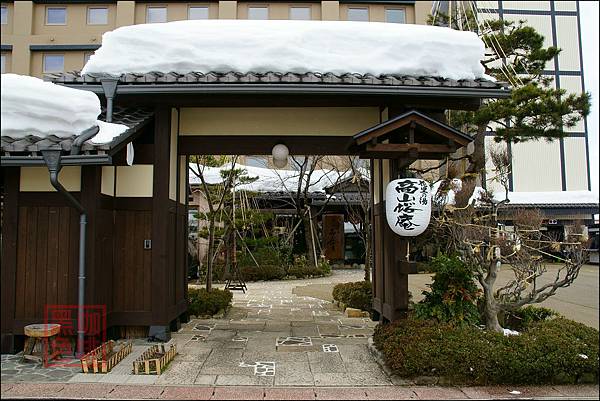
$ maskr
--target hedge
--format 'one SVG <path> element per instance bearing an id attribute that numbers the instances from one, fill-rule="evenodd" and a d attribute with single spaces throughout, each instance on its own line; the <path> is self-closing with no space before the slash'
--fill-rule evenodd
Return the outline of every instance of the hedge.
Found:
<path id="1" fill-rule="evenodd" d="M 199 289 L 188 289 L 188 312 L 193 315 L 200 316 L 211 316 L 221 312 L 226 312 L 231 305 L 233 294 L 228 290 L 213 289 L 209 292 L 204 288 Z"/>
<path id="2" fill-rule="evenodd" d="M 545 320 L 533 323 L 518 336 L 506 336 L 471 326 L 459 326 L 435 322 L 431 320 L 419 320 L 411 317 L 391 324 L 377 326 L 373 338 L 375 346 L 382 352 L 387 364 L 394 372 L 402 377 L 437 376 L 455 384 L 536 384 L 598 382 L 598 330 L 564 318 Z"/>
<path id="3" fill-rule="evenodd" d="M 334 300 L 343 303 L 348 307 L 354 308 L 366 311 L 371 311 L 372 307 L 372 283 L 368 281 L 360 281 L 358 282 L 343 283 L 335 285 L 332 294 Z"/>

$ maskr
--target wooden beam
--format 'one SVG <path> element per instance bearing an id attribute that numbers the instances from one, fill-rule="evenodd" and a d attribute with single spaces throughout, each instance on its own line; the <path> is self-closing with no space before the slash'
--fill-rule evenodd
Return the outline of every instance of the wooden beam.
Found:
<path id="1" fill-rule="evenodd" d="M 375 145 L 369 144 L 365 147 L 367 152 L 376 153 L 380 152 L 395 153 L 408 153 L 412 150 L 415 150 L 420 153 L 441 153 L 445 154 L 452 153 L 454 149 L 450 146 L 445 144 L 399 144 L 390 143 L 386 144 L 377 144 Z"/>

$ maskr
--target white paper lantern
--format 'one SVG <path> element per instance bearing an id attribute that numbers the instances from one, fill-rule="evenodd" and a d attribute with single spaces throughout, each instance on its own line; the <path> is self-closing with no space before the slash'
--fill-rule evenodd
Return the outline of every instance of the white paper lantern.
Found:
<path id="1" fill-rule="evenodd" d="M 289 150 L 286 145 L 282 144 L 278 144 L 273 147 L 272 151 L 273 163 L 277 168 L 284 168 L 288 162 Z"/>
<path id="2" fill-rule="evenodd" d="M 401 236 L 416 236 L 424 232 L 430 222 L 432 198 L 430 185 L 425 180 L 410 178 L 405 178 L 392 181 L 387 185 L 386 192 L 386 217 L 388 224 L 393 232 Z"/>

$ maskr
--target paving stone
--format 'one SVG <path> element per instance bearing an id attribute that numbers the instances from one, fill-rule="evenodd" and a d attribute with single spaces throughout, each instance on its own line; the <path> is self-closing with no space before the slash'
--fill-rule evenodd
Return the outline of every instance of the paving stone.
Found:
<path id="1" fill-rule="evenodd" d="M 176 400 L 180 399 L 201 400 L 209 400 L 212 396 L 215 388 L 209 387 L 183 387 L 169 386 L 164 388 L 164 390 L 160 397 L 162 399 Z"/>
<path id="2" fill-rule="evenodd" d="M 436 387 L 414 386 L 410 388 L 417 396 L 417 398 L 422 399 L 430 400 L 437 399 L 462 399 L 466 398 L 466 394 L 462 392 L 459 388 L 447 387 Z"/>
<path id="3" fill-rule="evenodd" d="M 110 394 L 110 398 L 115 399 L 155 399 L 160 397 L 162 393 L 164 388 L 161 386 L 151 386 L 129 385 L 117 385 L 114 389 Z"/>
<path id="4" fill-rule="evenodd" d="M 172 362 L 156 381 L 157 384 L 193 384 L 201 369 L 203 364 L 202 362 Z"/>
<path id="5" fill-rule="evenodd" d="M 196 378 L 194 382 L 194 384 L 199 385 L 213 385 L 215 384 L 217 375 L 216 375 L 199 374 Z"/>
<path id="6" fill-rule="evenodd" d="M 11 389 L 3 393 L 4 397 L 16 398 L 23 397 L 42 397 L 40 396 L 48 397 L 57 396 L 60 392 L 65 386 L 65 384 L 51 383 L 20 383 L 14 384 Z"/>
<path id="7" fill-rule="evenodd" d="M 315 393 L 313 389 L 302 389 L 294 388 L 290 389 L 286 388 L 265 388 L 265 394 L 264 399 L 269 400 L 315 400 Z"/>
<path id="8" fill-rule="evenodd" d="M 15 385 L 11 383 L 6 383 L 2 382 L 1 384 L 0 382 L 0 393 L 3 393 L 8 391 Z"/>
<path id="9" fill-rule="evenodd" d="M 316 400 L 366 400 L 367 398 L 366 393 L 364 389 L 348 388 L 330 388 L 332 389 L 315 388 Z"/>
<path id="10" fill-rule="evenodd" d="M 349 373 L 350 377 L 353 379 L 354 383 L 359 383 L 364 386 L 388 386 L 393 384 L 390 379 L 384 372 L 380 370 L 381 371 L 373 371 L 357 372 Z"/>
<path id="11" fill-rule="evenodd" d="M 96 383 L 100 381 L 100 379 L 105 375 L 97 374 L 91 374 L 79 373 L 71 378 L 68 383 Z"/>
<path id="12" fill-rule="evenodd" d="M 367 395 L 367 399 L 372 400 L 397 400 L 416 399 L 417 396 L 411 389 L 398 387 L 394 386 L 395 387 L 391 387 L 369 388 L 365 389 Z"/>
<path id="13" fill-rule="evenodd" d="M 275 386 L 314 386 L 314 378 L 309 365 L 302 363 L 284 363 L 276 367 Z"/>
<path id="14" fill-rule="evenodd" d="M 157 383 L 157 382 L 164 374 L 162 375 L 129 375 L 125 383 L 125 384 L 130 385 L 130 384 L 145 385 L 152 385 Z"/>
<path id="15" fill-rule="evenodd" d="M 492 386 L 484 387 L 480 386 L 470 387 L 461 387 L 460 390 L 470 398 L 486 399 L 509 398 L 529 398 L 533 397 L 537 398 L 542 397 L 560 397 L 566 395 L 553 386 L 516 386 L 509 385 L 505 386 Z M 580 393 L 577 392 L 568 396 L 584 396 Z M 511 394 L 511 391 L 519 391 L 519 394 Z M 573 386 L 576 388 L 580 386 Z"/>
<path id="16" fill-rule="evenodd" d="M 59 396 L 62 398 L 107 398 L 116 386 L 110 384 L 94 383 L 73 383 L 65 385 L 62 391 L 60 391 Z"/>
<path id="17" fill-rule="evenodd" d="M 347 371 L 341 358 L 339 353 L 330 353 L 316 352 L 312 352 L 308 354 L 311 371 L 314 373 L 346 373 Z"/>
<path id="18" fill-rule="evenodd" d="M 326 387 L 333 386 L 357 386 L 362 384 L 355 382 L 353 378 L 347 373 L 312 373 L 315 381 L 315 386 L 322 386 Z"/>
<path id="19" fill-rule="evenodd" d="M 274 381 L 274 377 L 269 377 L 250 375 L 221 374 L 223 375 L 217 375 L 215 385 L 220 386 L 273 386 Z"/>
<path id="20" fill-rule="evenodd" d="M 553 386 L 553 388 L 563 395 L 570 397 L 592 397 L 599 398 L 599 389 L 598 385 L 562 385 L 560 386 Z"/>
<path id="21" fill-rule="evenodd" d="M 262 400 L 264 397 L 264 389 L 260 388 L 215 388 L 214 393 L 211 399 L 214 400 Z"/>
<path id="22" fill-rule="evenodd" d="M 131 374 L 127 375 L 115 375 L 105 374 L 107 375 L 102 375 L 102 377 L 97 381 L 100 383 L 123 384 L 125 384 L 130 377 L 134 375 Z"/>
<path id="23" fill-rule="evenodd" d="M 371 363 L 375 362 L 374 357 L 368 349 L 367 345 L 363 343 L 364 344 L 353 345 L 339 344 L 338 347 L 340 355 L 343 361 L 347 363 L 356 363 L 360 364 L 365 363 Z"/>

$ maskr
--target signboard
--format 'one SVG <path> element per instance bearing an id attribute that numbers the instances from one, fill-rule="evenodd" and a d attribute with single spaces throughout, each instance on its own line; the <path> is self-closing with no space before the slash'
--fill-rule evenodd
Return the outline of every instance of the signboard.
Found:
<path id="1" fill-rule="evenodd" d="M 424 232 L 430 222 L 432 201 L 431 196 L 431 186 L 425 181 L 420 179 L 408 178 L 393 180 L 387 185 L 386 192 L 386 216 L 388 224 L 393 232 L 401 236 L 416 236 Z"/>
<path id="2" fill-rule="evenodd" d="M 344 214 L 325 214 L 323 217 L 323 243 L 324 247 L 323 252 L 326 258 L 331 261 L 342 260 L 344 259 Z"/>

